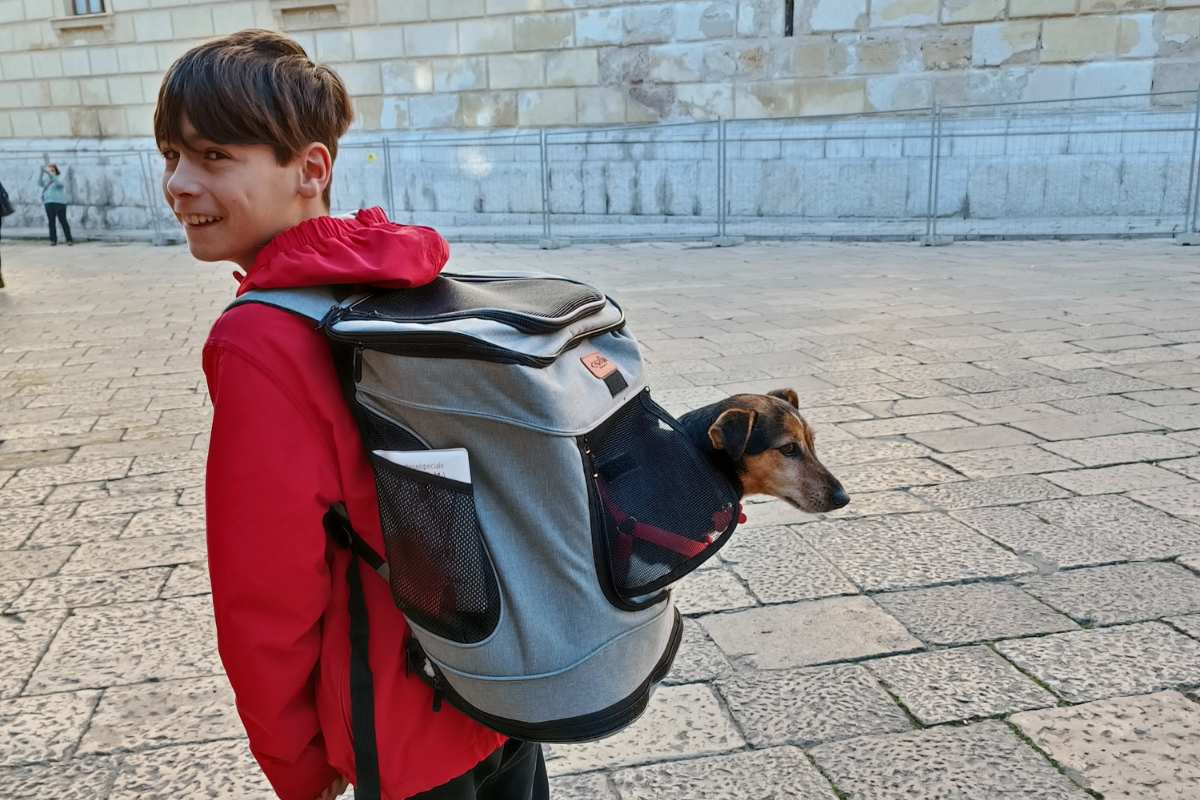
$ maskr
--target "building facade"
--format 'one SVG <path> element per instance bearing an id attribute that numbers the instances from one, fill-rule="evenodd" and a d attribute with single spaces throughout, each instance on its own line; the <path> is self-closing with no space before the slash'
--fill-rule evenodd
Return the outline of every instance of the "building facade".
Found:
<path id="1" fill-rule="evenodd" d="M 0 139 L 143 137 L 150 134 L 153 105 L 163 70 L 188 47 L 209 37 L 254 26 L 282 30 L 297 39 L 315 59 L 337 68 L 354 95 L 360 130 L 466 129 L 616 124 L 665 120 L 780 117 L 916 108 L 937 101 L 950 104 L 1200 89 L 1200 0 L 623 0 L 63 0 L 0 0 Z M 1183 104 L 1177 96 L 1156 101 Z"/>

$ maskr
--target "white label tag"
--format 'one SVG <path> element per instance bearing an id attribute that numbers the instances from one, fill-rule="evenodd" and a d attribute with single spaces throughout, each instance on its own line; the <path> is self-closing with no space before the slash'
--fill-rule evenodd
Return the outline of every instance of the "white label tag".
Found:
<path id="1" fill-rule="evenodd" d="M 395 464 L 436 476 L 464 483 L 471 483 L 471 478 L 468 451 L 462 448 L 439 450 L 390 451 L 374 450 L 374 454 Z"/>

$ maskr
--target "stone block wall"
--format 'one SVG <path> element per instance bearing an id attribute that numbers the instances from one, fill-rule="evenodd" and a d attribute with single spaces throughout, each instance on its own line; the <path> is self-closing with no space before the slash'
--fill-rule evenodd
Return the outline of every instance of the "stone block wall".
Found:
<path id="1" fill-rule="evenodd" d="M 928 106 L 934 99 L 950 104 L 1185 90 L 1200 88 L 1200 0 L 793 0 L 483 0 L 108 0 L 109 11 L 93 27 L 75 28 L 66 18 L 70 0 L 0 0 L 0 138 L 147 136 L 161 73 L 181 52 L 205 38 L 256 25 L 285 31 L 342 74 L 355 98 L 359 130 L 537 127 L 852 113 Z M 1182 95 L 1155 101 L 1182 104 Z"/>

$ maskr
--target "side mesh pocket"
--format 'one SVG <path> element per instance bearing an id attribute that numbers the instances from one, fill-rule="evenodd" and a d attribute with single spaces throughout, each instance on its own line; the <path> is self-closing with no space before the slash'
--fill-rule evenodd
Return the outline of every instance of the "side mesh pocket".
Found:
<path id="1" fill-rule="evenodd" d="M 598 556 L 607 561 L 613 590 L 623 599 L 638 598 L 663 588 L 699 566 L 722 546 L 736 527 L 738 498 L 733 487 L 690 441 L 675 421 L 643 392 L 583 440 L 590 463 L 601 530 L 597 536 Z"/>
<path id="2" fill-rule="evenodd" d="M 478 520 L 471 485 L 400 466 L 372 453 L 392 596 L 398 607 L 416 624 L 441 637 L 460 643 L 475 643 L 487 638 L 494 631 L 500 616 L 499 587 Z"/>

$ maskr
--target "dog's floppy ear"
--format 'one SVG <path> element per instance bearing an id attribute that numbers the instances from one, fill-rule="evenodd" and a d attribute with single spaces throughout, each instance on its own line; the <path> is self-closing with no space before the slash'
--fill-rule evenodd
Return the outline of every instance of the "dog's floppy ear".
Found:
<path id="1" fill-rule="evenodd" d="M 757 414 L 752 410 L 737 408 L 725 410 L 708 429 L 709 438 L 714 448 L 725 451 L 734 461 L 740 460 L 744 455 Z"/>
<path id="2" fill-rule="evenodd" d="M 768 395 L 777 398 L 782 399 L 790 404 L 794 408 L 799 408 L 798 395 L 792 388 L 784 388 L 768 392 Z"/>

